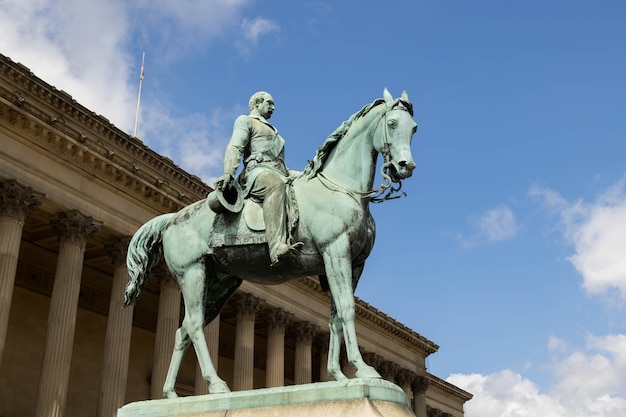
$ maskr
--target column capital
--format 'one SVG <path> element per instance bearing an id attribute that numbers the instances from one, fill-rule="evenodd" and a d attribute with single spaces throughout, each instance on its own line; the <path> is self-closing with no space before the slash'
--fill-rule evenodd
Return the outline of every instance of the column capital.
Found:
<path id="1" fill-rule="evenodd" d="M 430 379 L 427 377 L 419 375 L 416 375 L 414 380 L 412 381 L 411 386 L 415 394 L 421 393 L 425 393 L 428 388 L 430 384 Z"/>
<path id="2" fill-rule="evenodd" d="M 12 217 L 21 222 L 23 222 L 41 203 L 46 194 L 34 191 L 31 187 L 25 186 L 13 179 L 0 183 L 0 215 Z"/>
<path id="3" fill-rule="evenodd" d="M 399 367 L 395 362 L 389 361 L 383 361 L 383 362 L 380 369 L 381 369 L 383 378 L 391 382 L 395 382 L 396 375 L 399 369 Z"/>
<path id="4" fill-rule="evenodd" d="M 385 362 L 384 358 L 378 354 L 371 352 L 365 352 L 363 355 L 363 359 L 364 359 L 366 363 L 372 366 L 377 370 L 380 371 L 384 362 Z"/>
<path id="5" fill-rule="evenodd" d="M 401 387 L 408 386 L 412 384 L 414 379 L 417 378 L 417 374 L 414 372 L 410 370 L 405 368 L 402 368 L 397 371 L 396 376 L 396 380 Z"/>
<path id="6" fill-rule="evenodd" d="M 236 294 L 231 300 L 232 305 L 237 313 L 237 318 L 254 318 L 261 308 L 263 302 L 264 301 L 250 293 L 244 293 L 242 294 Z"/>
<path id="7" fill-rule="evenodd" d="M 51 226 L 61 243 L 68 243 L 80 245 L 84 249 L 87 239 L 90 235 L 98 232 L 102 226 L 102 222 L 95 220 L 90 216 L 84 214 L 77 210 L 69 210 L 71 211 L 59 213 L 58 218 L 51 220 Z"/>
<path id="8" fill-rule="evenodd" d="M 317 326 L 312 323 L 305 321 L 300 321 L 302 322 L 297 322 L 292 325 L 292 332 L 296 339 L 296 342 L 304 344 L 311 345 L 315 336 L 319 333 L 319 326 Z"/>
<path id="9" fill-rule="evenodd" d="M 263 318 L 267 325 L 268 329 L 268 333 L 272 333 L 277 331 L 284 332 L 287 327 L 290 323 L 293 316 L 293 314 L 287 311 L 280 308 L 273 308 L 263 311 Z"/>
<path id="10" fill-rule="evenodd" d="M 128 245 L 131 238 L 130 236 L 123 236 L 111 239 L 105 242 L 105 249 L 111 259 L 113 266 L 117 268 L 126 264 L 126 260 Z"/>

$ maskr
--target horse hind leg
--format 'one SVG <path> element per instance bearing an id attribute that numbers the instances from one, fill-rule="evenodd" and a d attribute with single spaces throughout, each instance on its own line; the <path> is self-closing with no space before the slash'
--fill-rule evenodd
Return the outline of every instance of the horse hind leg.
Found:
<path id="1" fill-rule="evenodd" d="M 182 325 L 188 333 L 194 347 L 203 378 L 209 384 L 209 393 L 218 393 L 231 392 L 227 384 L 219 377 L 211 359 L 203 329 L 209 323 L 218 315 L 229 296 L 241 285 L 241 279 L 226 275 L 218 275 L 210 266 L 206 268 L 200 263 L 185 272 L 182 289 L 185 306 L 185 317 Z"/>
<path id="2" fill-rule="evenodd" d="M 163 394 L 164 398 L 176 398 L 177 396 L 175 389 L 175 380 L 177 375 L 185 352 L 191 342 L 191 340 L 185 328 L 182 326 L 176 330 L 174 349 L 166 378 L 163 389 Z"/>

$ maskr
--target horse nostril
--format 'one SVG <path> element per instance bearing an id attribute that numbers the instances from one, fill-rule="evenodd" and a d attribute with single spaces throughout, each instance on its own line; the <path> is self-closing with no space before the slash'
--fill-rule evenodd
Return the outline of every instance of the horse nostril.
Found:
<path id="1" fill-rule="evenodd" d="M 404 160 L 399 162 L 399 166 L 402 168 L 406 168 L 412 170 L 416 167 L 416 166 L 414 162 L 408 162 Z"/>

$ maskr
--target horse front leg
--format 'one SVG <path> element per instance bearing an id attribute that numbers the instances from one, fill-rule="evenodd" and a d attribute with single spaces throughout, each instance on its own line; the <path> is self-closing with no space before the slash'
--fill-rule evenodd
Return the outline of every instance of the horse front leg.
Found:
<path id="1" fill-rule="evenodd" d="M 353 270 L 347 236 L 343 236 L 326 248 L 323 255 L 326 274 L 331 292 L 336 308 L 336 314 L 343 329 L 346 351 L 349 363 L 356 368 L 356 378 L 381 378 L 380 374 L 372 367 L 365 363 L 359 350 L 355 327 L 355 307 L 353 287 Z"/>
<path id="2" fill-rule="evenodd" d="M 327 369 L 329 377 L 330 377 L 337 381 L 347 380 L 347 378 L 341 369 L 340 355 L 343 327 L 337 313 L 336 307 L 333 299 L 331 297 L 331 313 L 329 323 L 329 329 L 330 333 L 329 340 L 328 358 Z"/>

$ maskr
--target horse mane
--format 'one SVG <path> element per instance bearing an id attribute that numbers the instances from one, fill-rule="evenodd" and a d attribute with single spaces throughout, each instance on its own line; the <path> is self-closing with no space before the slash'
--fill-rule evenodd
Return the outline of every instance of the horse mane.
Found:
<path id="1" fill-rule="evenodd" d="M 314 159 L 308 162 L 308 164 L 304 170 L 302 175 L 310 179 L 316 176 L 319 172 L 330 154 L 337 144 L 346 134 L 355 121 L 364 116 L 373 108 L 385 102 L 385 100 L 381 98 L 376 100 L 372 103 L 365 106 L 360 110 L 352 115 L 349 119 L 343 122 L 335 131 L 331 133 L 320 147 L 316 151 Z"/>

